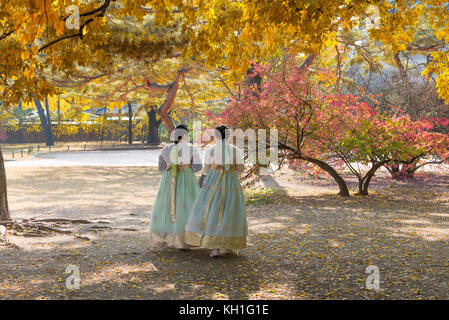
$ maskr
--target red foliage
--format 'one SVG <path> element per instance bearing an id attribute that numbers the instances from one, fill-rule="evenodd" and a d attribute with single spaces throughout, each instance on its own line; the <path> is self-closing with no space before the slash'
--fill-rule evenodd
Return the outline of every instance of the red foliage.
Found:
<path id="1" fill-rule="evenodd" d="M 279 132 L 280 155 L 286 158 L 290 164 L 294 165 L 305 158 L 310 157 L 326 161 L 332 160 L 340 164 L 346 164 L 351 170 L 351 163 L 357 162 L 367 165 L 397 161 L 404 162 L 431 157 L 449 160 L 449 135 L 431 131 L 437 126 L 449 126 L 449 119 L 425 119 L 414 121 L 407 115 L 398 113 L 391 115 L 379 114 L 372 105 L 353 95 L 334 94 L 329 90 L 332 77 L 329 71 L 311 72 L 299 72 L 293 61 L 289 60 L 277 70 L 268 65 L 256 65 L 252 75 L 259 74 L 262 80 L 261 87 L 253 85 L 245 89 L 240 100 L 235 99 L 217 115 L 207 114 L 217 122 L 225 123 L 235 128 L 248 129 L 264 129 L 277 128 Z M 353 171 L 353 173 L 363 178 L 363 174 Z M 375 101 L 375 97 L 369 97 L 371 101 Z"/>

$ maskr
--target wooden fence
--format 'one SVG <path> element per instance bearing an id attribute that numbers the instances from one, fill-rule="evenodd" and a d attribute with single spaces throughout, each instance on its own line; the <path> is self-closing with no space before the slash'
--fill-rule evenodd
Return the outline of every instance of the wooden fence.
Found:
<path id="1" fill-rule="evenodd" d="M 85 143 L 57 145 L 52 146 L 38 145 L 40 144 L 21 147 L 16 147 L 6 146 L 1 148 L 3 155 L 5 159 L 19 159 L 32 156 L 37 153 L 62 152 L 79 151 L 111 150 L 140 150 L 160 148 L 159 146 L 144 144 L 129 144 L 117 142 L 118 143 Z"/>

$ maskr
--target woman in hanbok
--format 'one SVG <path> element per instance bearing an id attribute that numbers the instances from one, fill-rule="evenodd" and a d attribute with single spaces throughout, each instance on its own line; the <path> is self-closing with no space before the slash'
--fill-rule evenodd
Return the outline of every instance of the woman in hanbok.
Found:
<path id="1" fill-rule="evenodd" d="M 188 131 L 187 127 L 183 125 L 178 125 L 174 131 L 172 137 L 172 143 L 164 148 L 159 157 L 158 170 L 163 172 L 156 198 L 152 211 L 150 229 L 150 244 L 152 247 L 161 248 L 165 246 L 181 249 L 188 248 L 184 240 L 185 233 L 184 232 L 186 223 L 192 206 L 199 193 L 199 185 L 194 173 L 202 169 L 202 161 L 197 149 L 188 143 Z"/>
<path id="2" fill-rule="evenodd" d="M 229 131 L 226 126 L 222 125 L 216 128 L 216 144 L 206 150 L 204 161 L 204 170 L 205 178 L 198 197 L 193 205 L 186 227 L 185 240 L 188 245 L 212 249 L 211 257 L 231 253 L 235 250 L 246 248 L 247 226 L 247 219 L 244 198 L 238 175 L 244 170 L 244 164 L 239 149 L 227 142 Z"/>

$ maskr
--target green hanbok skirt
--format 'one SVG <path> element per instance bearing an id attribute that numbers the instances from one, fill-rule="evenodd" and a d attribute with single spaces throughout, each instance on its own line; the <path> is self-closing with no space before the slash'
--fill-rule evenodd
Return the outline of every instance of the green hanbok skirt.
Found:
<path id="1" fill-rule="evenodd" d="M 248 232 L 246 210 L 244 198 L 238 175 L 235 170 L 225 171 L 218 169 L 211 169 L 208 173 L 198 196 L 191 210 L 190 216 L 186 226 L 186 233 L 185 240 L 187 244 L 204 248 L 233 250 L 246 248 L 247 244 L 246 240 Z"/>
<path id="2" fill-rule="evenodd" d="M 175 203 L 175 212 L 171 213 L 171 200 L 172 170 L 164 171 L 162 177 L 152 211 L 150 229 L 150 246 L 157 247 L 165 245 L 176 248 L 186 248 L 185 239 L 185 227 L 193 204 L 199 193 L 199 185 L 195 175 L 191 168 L 185 168 L 177 172 L 176 184 Z"/>

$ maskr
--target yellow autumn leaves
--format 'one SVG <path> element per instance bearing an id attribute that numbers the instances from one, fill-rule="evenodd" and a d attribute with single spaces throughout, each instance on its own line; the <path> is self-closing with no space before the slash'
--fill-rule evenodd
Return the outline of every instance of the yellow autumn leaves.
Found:
<path id="1" fill-rule="evenodd" d="M 111 56 L 120 51 L 127 52 L 127 39 L 133 37 L 133 32 L 118 34 L 122 39 L 113 39 L 112 29 L 114 24 L 108 23 L 108 19 L 121 19 L 126 17 L 132 27 L 132 21 L 142 22 L 150 15 L 155 16 L 156 24 L 181 23 L 180 35 L 173 35 L 183 40 L 173 40 L 174 45 L 182 45 L 183 57 L 194 58 L 212 67 L 219 66 L 229 70 L 233 80 L 245 74 L 252 61 L 265 61 L 278 56 L 285 50 L 307 54 L 321 52 L 336 45 L 336 39 L 341 32 L 363 24 L 370 16 L 373 3 L 367 0 L 352 1 L 348 0 L 300 0 L 293 2 L 282 0 L 237 1 L 221 0 L 166 0 L 123 0 L 111 2 L 104 1 L 60 0 L 13 0 L 0 3 L 0 58 L 6 65 L 0 67 L 0 75 L 5 79 L 17 78 L 22 81 L 13 86 L 5 80 L 0 81 L 0 87 L 3 92 L 0 98 L 7 105 L 14 103 L 28 91 L 33 90 L 38 96 L 42 96 L 42 87 L 51 85 L 37 76 L 46 70 L 75 73 L 78 66 L 88 65 L 94 60 L 99 67 L 107 67 L 111 62 Z M 411 5 L 407 0 L 397 0 L 393 4 L 388 1 L 376 3 L 376 12 L 380 15 L 379 26 L 369 30 L 370 38 L 389 46 L 392 52 L 405 51 L 414 39 L 419 17 L 427 17 L 436 37 L 449 43 L 449 14 L 444 0 L 427 0 Z M 426 70 L 426 75 L 435 76 L 440 96 L 449 102 L 449 65 L 447 55 L 443 48 L 432 53 L 432 59 Z M 81 15 L 81 36 L 77 37 L 78 30 L 67 29 L 65 25 L 66 9 L 72 5 L 78 6 Z M 157 52 L 158 56 L 171 53 L 172 48 L 160 49 L 155 42 L 143 37 L 141 42 L 149 47 L 144 50 Z M 62 37 L 70 37 L 42 50 L 44 46 Z M 101 16 L 99 9 L 107 4 L 106 16 Z M 84 14 L 95 11 L 91 16 Z"/>
<path id="2" fill-rule="evenodd" d="M 224 66 L 232 70 L 235 78 L 244 74 L 251 61 L 266 60 L 276 55 L 278 50 L 291 49 L 305 53 L 314 53 L 324 50 L 339 32 L 352 29 L 370 18 L 373 10 L 373 2 L 364 0 L 355 1 L 345 0 L 328 1 L 324 0 L 311 1 L 303 0 L 292 2 L 281 0 L 242 1 L 236 2 L 222 0 L 204 1 L 186 1 L 172 0 L 165 1 L 149 0 L 156 13 L 156 20 L 160 23 L 165 23 L 179 16 L 179 12 L 184 13 L 183 29 L 188 33 L 190 41 L 184 50 L 184 55 L 193 55 L 213 66 Z M 389 46 L 392 52 L 405 51 L 414 40 L 416 24 L 423 15 L 429 18 L 435 33 L 439 38 L 449 42 L 449 28 L 447 24 L 449 13 L 444 0 L 428 0 L 412 4 L 405 0 L 398 0 L 393 3 L 389 1 L 375 2 L 375 11 L 378 16 L 379 25 L 369 31 L 371 38 Z M 441 54 L 433 55 L 434 61 L 429 66 L 427 73 L 433 72 L 439 78 L 438 85 L 441 96 L 449 102 L 449 89 L 446 84 L 449 65 Z"/>

